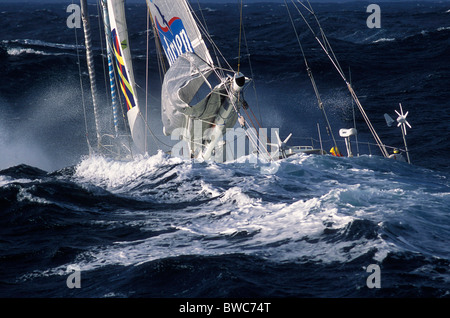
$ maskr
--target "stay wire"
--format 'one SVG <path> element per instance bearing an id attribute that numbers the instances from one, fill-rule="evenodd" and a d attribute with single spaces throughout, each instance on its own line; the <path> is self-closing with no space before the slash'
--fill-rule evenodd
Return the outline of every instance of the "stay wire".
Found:
<path id="1" fill-rule="evenodd" d="M 77 62 L 78 66 L 80 84 L 81 96 L 84 117 L 85 129 L 85 135 L 89 150 L 89 153 L 91 153 L 91 147 L 89 139 L 89 133 L 87 120 L 87 116 L 85 100 L 84 93 L 82 75 L 81 68 L 81 64 L 79 50 L 78 37 L 77 33 L 77 29 L 75 26 L 74 30 L 76 45 Z"/>
<path id="2" fill-rule="evenodd" d="M 240 16 L 239 31 L 238 56 L 238 66 L 237 71 L 239 74 L 240 70 L 241 52 L 241 42 L 242 36 L 243 18 L 243 1 L 241 0 L 240 3 Z"/>
<path id="3" fill-rule="evenodd" d="M 337 149 L 337 144 L 327 115 L 319 92 L 317 86 L 315 82 L 314 77 L 310 68 L 302 45 L 291 14 L 287 3 L 286 0 L 284 0 L 287 11 L 293 28 L 300 48 L 303 56 L 304 62 L 314 90 L 319 106 L 319 108 L 322 112 L 324 116 L 326 123 L 330 133 L 333 140 L 334 145 Z M 295 5 L 295 3 L 291 0 L 292 4 L 298 9 Z M 299 10 L 300 14 L 302 13 Z"/>

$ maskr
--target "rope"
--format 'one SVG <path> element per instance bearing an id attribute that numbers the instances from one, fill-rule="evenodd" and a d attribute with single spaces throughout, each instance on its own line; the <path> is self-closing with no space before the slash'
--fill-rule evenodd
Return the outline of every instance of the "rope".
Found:
<path id="1" fill-rule="evenodd" d="M 77 28 L 74 28 L 75 37 L 76 45 L 76 49 L 77 61 L 79 73 L 80 87 L 81 93 L 81 97 L 83 109 L 85 128 L 85 135 L 89 150 L 89 152 L 91 152 L 91 148 L 89 140 L 89 136 L 87 120 L 87 115 L 85 101 L 83 85 L 80 56 L 78 46 L 79 48 L 77 32 Z"/>
<path id="2" fill-rule="evenodd" d="M 297 1 L 304 7 L 314 16 L 317 23 L 320 29 L 323 41 L 325 45 L 322 42 L 317 36 L 312 28 L 304 16 L 299 9 L 292 0 L 291 0 L 294 6 L 297 10 L 313 34 L 316 40 L 324 51 L 346 84 L 350 92 L 352 97 L 357 105 L 367 125 L 379 147 L 384 157 L 388 157 L 388 153 L 375 130 L 372 125 L 359 100 L 351 85 L 347 80 L 332 49 L 318 20 L 317 17 L 312 9 L 312 7 L 308 0 L 307 0 L 311 9 L 309 9 L 303 4 L 298 0 Z M 331 55 L 325 46 L 326 45 L 330 48 Z"/>
<path id="3" fill-rule="evenodd" d="M 91 87 L 92 102 L 93 104 L 94 116 L 97 138 L 97 146 L 100 146 L 101 139 L 99 119 L 97 105 L 97 90 L 95 78 L 94 59 L 92 50 L 91 45 L 91 35 L 89 17 L 87 4 L 86 0 L 81 0 L 81 12 L 83 23 L 86 51 L 86 57 Z"/>
<path id="4" fill-rule="evenodd" d="M 149 66 L 148 62 L 149 58 L 149 24 L 150 20 L 149 16 L 150 16 L 149 10 L 145 10 L 147 11 L 147 16 L 146 23 L 147 21 L 146 34 L 147 34 L 146 39 L 146 80 L 145 101 L 145 118 L 148 118 L 148 81 L 149 71 L 148 73 Z M 147 130 L 145 130 L 144 143 L 144 147 L 146 153 L 147 151 Z"/>
<path id="5" fill-rule="evenodd" d="M 326 121 L 326 123 L 334 143 L 335 147 L 337 147 L 337 146 L 333 132 L 325 110 L 323 104 L 321 97 L 314 79 L 312 72 L 310 68 L 307 60 L 298 34 L 296 28 L 286 1 L 286 0 L 285 1 L 285 5 L 294 31 L 303 56 L 304 62 L 310 79 L 319 105 L 318 105 L 320 110 L 321 109 L 323 114 Z M 295 6 L 295 3 L 291 0 L 294 6 Z"/>
<path id="6" fill-rule="evenodd" d="M 242 28 L 243 32 L 245 45 L 247 49 L 248 62 L 250 70 L 250 75 L 252 79 L 252 84 L 255 96 L 256 102 L 256 106 L 258 110 L 259 114 L 259 121 L 262 122 L 261 112 L 258 99 L 254 77 L 254 74 L 252 66 L 251 61 L 250 55 L 249 48 L 246 36 L 245 28 L 244 24 L 242 24 Z M 250 111 L 253 113 L 252 109 L 250 107 Z M 256 116 L 254 116 L 255 118 L 256 120 Z"/>
<path id="7" fill-rule="evenodd" d="M 356 130 L 356 120 L 355 111 L 354 102 L 353 98 L 351 99 L 352 105 L 352 109 L 353 121 L 354 127 Z M 355 135 L 357 149 L 357 153 L 358 157 L 360 155 L 359 150 L 358 138 L 358 134 Z M 349 78 L 351 84 L 352 82 L 351 75 L 351 71 L 349 66 Z"/>
<path id="8" fill-rule="evenodd" d="M 98 1 L 97 2 L 97 9 L 99 34 L 101 49 L 102 55 L 102 60 L 104 77 L 105 85 L 105 92 L 108 104 L 109 103 L 110 103 L 108 91 L 107 74 L 105 63 L 105 58 L 103 58 L 103 56 L 106 56 L 104 49 L 103 42 L 102 37 L 103 39 L 102 32 L 102 24 L 104 27 L 104 23 L 100 23 L 103 21 L 101 21 L 103 16 L 103 9 L 100 9 L 101 3 L 100 5 L 100 0 Z"/>
<path id="9" fill-rule="evenodd" d="M 237 71 L 239 74 L 240 70 L 241 50 L 241 40 L 242 36 L 243 20 L 243 1 L 241 0 L 240 11 L 240 18 L 239 35 L 238 53 L 238 67 Z"/>
<path id="10" fill-rule="evenodd" d="M 150 17 L 153 32 L 154 36 L 156 49 L 158 60 L 159 72 L 161 85 L 163 82 L 163 77 L 167 70 L 166 71 L 166 66 L 164 62 L 164 55 L 163 50 L 161 46 L 161 40 L 160 42 L 159 32 L 158 32 L 152 15 L 150 9 L 148 1 L 147 4 L 147 11 Z"/>

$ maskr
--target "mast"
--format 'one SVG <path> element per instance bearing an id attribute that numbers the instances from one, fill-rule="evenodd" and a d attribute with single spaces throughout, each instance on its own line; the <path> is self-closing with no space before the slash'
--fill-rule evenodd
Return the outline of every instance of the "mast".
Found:
<path id="1" fill-rule="evenodd" d="M 91 35 L 90 28 L 89 15 L 87 5 L 87 0 L 80 0 L 81 8 L 81 12 L 84 30 L 87 63 L 90 81 L 92 98 L 94 113 L 95 122 L 97 139 L 97 147 L 100 148 L 101 138 L 99 124 L 97 97 L 97 91 L 95 75 L 94 60 L 92 50 Z"/>
<path id="2" fill-rule="evenodd" d="M 112 107 L 113 113 L 113 120 L 115 133 L 115 137 L 118 137 L 119 133 L 118 126 L 118 114 L 117 87 L 115 81 L 112 46 L 110 25 L 107 4 L 107 0 L 101 0 L 102 5 L 103 9 L 103 17 L 105 33 L 106 42 L 109 73 L 110 82 L 111 98 Z"/>

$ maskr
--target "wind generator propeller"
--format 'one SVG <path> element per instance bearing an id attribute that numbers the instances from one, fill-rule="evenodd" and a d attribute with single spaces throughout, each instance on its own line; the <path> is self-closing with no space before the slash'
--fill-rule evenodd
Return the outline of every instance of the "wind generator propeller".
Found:
<path id="1" fill-rule="evenodd" d="M 413 128 L 411 126 L 406 119 L 407 115 L 408 115 L 408 111 L 405 113 L 403 113 L 403 111 L 401 103 L 400 104 L 400 114 L 396 109 L 395 112 L 396 112 L 398 116 L 397 120 L 398 124 L 397 127 L 401 127 L 403 134 L 406 135 L 406 124 L 409 128 Z"/>
<path id="2" fill-rule="evenodd" d="M 280 152 L 282 153 L 282 157 L 284 158 L 288 157 L 286 155 L 286 150 L 290 147 L 286 144 L 291 137 L 292 135 L 292 133 L 289 134 L 284 141 L 281 141 L 280 137 L 279 136 L 278 131 L 275 130 L 275 132 L 277 139 L 277 144 L 270 143 L 266 143 L 271 146 L 277 147 Z"/>
<path id="3" fill-rule="evenodd" d="M 400 108 L 400 112 L 399 113 L 396 109 L 395 111 L 398 116 L 397 121 L 398 125 L 396 126 L 401 128 L 406 153 L 408 162 L 409 163 L 411 163 L 408 149 L 405 136 L 407 135 L 406 126 L 410 127 L 408 128 L 412 128 L 408 121 L 406 119 L 408 115 L 408 110 L 405 114 L 403 111 L 401 103 L 399 103 Z M 389 115 L 385 114 L 385 118 L 388 125 L 389 126 L 391 126 L 393 122 L 390 122 L 389 118 L 392 119 Z"/>

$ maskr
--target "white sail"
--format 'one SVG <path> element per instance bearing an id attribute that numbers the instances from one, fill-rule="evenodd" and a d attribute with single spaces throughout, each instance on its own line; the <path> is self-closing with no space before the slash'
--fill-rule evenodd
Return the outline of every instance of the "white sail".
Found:
<path id="1" fill-rule="evenodd" d="M 190 155 L 208 160 L 215 152 L 215 148 L 226 129 L 234 126 L 238 117 L 237 112 L 243 101 L 238 96 L 245 83 L 245 77 L 241 74 L 231 74 L 227 77 L 218 74 L 191 10 L 186 0 L 146 0 L 152 16 L 155 32 L 159 38 L 170 66 L 164 77 L 161 95 L 161 112 L 164 134 L 177 138 L 181 137 L 189 143 Z"/>
<path id="2" fill-rule="evenodd" d="M 127 108 L 127 117 L 133 141 L 140 152 L 145 153 L 147 149 L 145 149 L 145 131 L 146 127 L 144 118 L 140 112 L 133 69 L 126 21 L 124 0 L 107 0 L 111 32 L 113 49 L 116 62 L 116 66 L 118 77 L 119 86 L 125 100 Z"/>
<path id="3" fill-rule="evenodd" d="M 185 0 L 147 0 L 147 3 L 153 17 L 155 25 L 157 29 L 160 40 L 170 65 L 174 63 L 178 57 L 187 52 L 193 52 L 206 62 L 212 65 L 212 59 L 203 39 L 199 29 L 189 8 L 189 6 Z"/>

